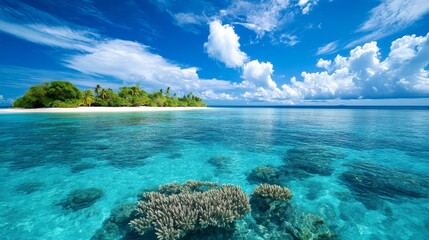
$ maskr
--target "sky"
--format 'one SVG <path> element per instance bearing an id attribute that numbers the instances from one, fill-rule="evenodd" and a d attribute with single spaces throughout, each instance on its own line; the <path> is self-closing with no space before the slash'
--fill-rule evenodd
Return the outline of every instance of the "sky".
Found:
<path id="1" fill-rule="evenodd" d="M 138 84 L 149 92 L 169 87 L 180 96 L 191 92 L 201 97 L 211 105 L 325 105 L 340 104 L 363 105 L 429 105 L 429 0 L 268 0 L 259 1 L 237 0 L 215 1 L 193 0 L 184 1 L 174 0 L 73 0 L 0 0 L 0 105 L 9 105 L 32 85 L 53 80 L 70 81 L 82 89 L 91 89 L 98 85 L 116 90 L 121 86 Z"/>

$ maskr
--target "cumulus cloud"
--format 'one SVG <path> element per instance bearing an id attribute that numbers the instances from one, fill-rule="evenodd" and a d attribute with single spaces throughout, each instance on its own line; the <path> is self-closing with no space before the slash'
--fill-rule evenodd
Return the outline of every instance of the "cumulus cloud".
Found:
<path id="1" fill-rule="evenodd" d="M 325 70 L 329 70 L 330 66 L 331 66 L 332 62 L 331 60 L 325 60 L 321 58 L 322 59 L 319 59 L 316 65 L 317 67 L 327 69 Z"/>
<path id="2" fill-rule="evenodd" d="M 269 101 L 274 101 L 284 99 L 298 100 L 301 99 L 334 99 L 338 98 L 347 99 L 361 99 L 423 97 L 429 97 L 429 72 L 427 68 L 429 65 L 429 33 L 425 36 L 407 35 L 392 42 L 388 57 L 382 60 L 380 56 L 380 50 L 375 42 L 366 43 L 351 50 L 349 56 L 346 57 L 339 55 L 333 60 L 318 59 L 317 66 L 325 69 L 325 71 L 312 73 L 306 72 L 301 72 L 302 81 L 298 81 L 294 76 L 289 84 L 285 84 L 280 87 L 271 88 L 262 86 L 255 93 L 247 92 L 244 97 L 260 99 L 262 95 Z"/>
<path id="3" fill-rule="evenodd" d="M 242 66 L 244 62 L 247 58 L 246 54 L 240 50 L 239 36 L 235 32 L 232 26 L 228 25 L 223 25 L 220 21 L 216 20 L 210 23 L 210 33 L 208 37 L 208 41 L 203 44 L 209 56 L 222 62 L 228 67 L 234 68 Z"/>
<path id="4" fill-rule="evenodd" d="M 249 60 L 246 54 L 240 50 L 239 38 L 231 25 L 224 25 L 219 21 L 210 22 L 210 34 L 204 46 L 209 56 L 223 62 L 226 66 L 241 69 L 242 83 L 216 79 L 201 79 L 198 75 L 196 67 L 179 65 L 153 52 L 151 48 L 140 43 L 104 37 L 91 30 L 61 22 L 39 13 L 37 19 L 48 20 L 27 22 L 15 21 L 27 15 L 13 16 L 4 8 L 0 8 L 0 30 L 15 36 L 38 44 L 71 50 L 61 57 L 65 66 L 76 71 L 68 72 L 63 75 L 55 74 L 82 86 L 93 86 L 93 80 L 108 79 L 105 83 L 114 87 L 124 83 L 139 83 L 151 90 L 168 87 L 179 92 L 191 91 L 209 100 L 234 100 L 267 101 L 287 103 L 294 101 L 325 99 L 360 99 L 418 97 L 429 97 L 429 34 L 425 36 L 408 35 L 393 41 L 387 57 L 382 59 L 377 42 L 370 42 L 353 48 L 346 57 L 339 55 L 332 59 L 319 59 L 316 66 L 323 69 L 319 72 L 302 72 L 300 78 L 293 77 L 288 84 L 279 84 L 274 81 L 274 67 L 269 61 Z M 284 10 L 289 6 L 287 1 L 265 1 L 256 6 L 262 9 L 265 3 L 268 8 L 252 17 L 252 10 L 242 16 L 242 24 L 252 24 L 263 33 L 277 30 L 284 20 Z M 30 79 L 24 75 L 11 74 L 11 70 L 0 66 L 0 72 L 4 72 L 0 86 L 18 87 L 16 77 Z M 37 76 L 46 80 L 52 72 L 41 73 L 16 68 L 16 73 Z M 318 54 L 328 53 L 337 48 L 337 42 L 332 42 L 318 49 Z M 193 24 L 193 16 L 184 14 L 176 16 L 185 24 Z M 293 35 L 284 34 L 285 44 L 293 45 L 298 40 Z M 425 11 L 412 9 L 417 15 L 401 22 L 415 22 Z M 362 31 L 377 31 L 372 28 L 372 22 L 361 26 Z M 297 6 L 304 7 L 313 1 L 299 1 Z M 236 0 L 240 4 L 256 4 Z M 409 0 L 402 3 L 409 7 Z M 395 0 L 382 2 L 392 4 Z M 424 10 L 426 3 L 420 3 Z M 40 81 L 33 77 L 32 82 Z M 29 11 L 28 15 L 36 13 Z M 83 80 L 79 82 L 76 76 Z M 401 18 L 395 15 L 394 19 Z M 229 9 L 223 14 L 228 14 Z"/>
<path id="5" fill-rule="evenodd" d="M 358 32 L 366 32 L 368 34 L 347 44 L 346 48 L 353 47 L 359 44 L 370 41 L 380 39 L 384 37 L 400 31 L 408 27 L 420 19 L 429 12 L 429 1 L 425 0 L 383 0 L 380 4 L 371 10 L 369 18 L 362 24 L 358 30 Z"/>
<path id="6" fill-rule="evenodd" d="M 243 87 L 257 89 L 258 87 L 262 87 L 266 89 L 274 89 L 278 86 L 272 79 L 273 69 L 273 65 L 269 62 L 259 62 L 258 60 L 254 60 L 247 63 L 243 66 L 243 70 L 242 77 L 244 80 L 242 83 Z"/>

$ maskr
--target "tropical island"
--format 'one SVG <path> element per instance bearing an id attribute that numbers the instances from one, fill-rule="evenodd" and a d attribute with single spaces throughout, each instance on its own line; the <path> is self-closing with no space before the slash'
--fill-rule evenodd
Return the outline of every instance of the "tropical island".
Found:
<path id="1" fill-rule="evenodd" d="M 207 105 L 201 98 L 190 93 L 181 97 L 177 97 L 175 92 L 171 97 L 171 90 L 169 86 L 165 91 L 161 89 L 157 92 L 148 93 L 137 84 L 131 87 L 127 86 L 120 87 L 117 93 L 110 88 L 106 89 L 98 85 L 92 90 L 80 90 L 70 82 L 64 81 L 52 81 L 32 86 L 26 91 L 24 96 L 18 98 L 13 104 L 13 108 L 76 108 L 82 106 L 121 107 L 137 107 L 141 106 L 156 107 L 205 107 Z"/>

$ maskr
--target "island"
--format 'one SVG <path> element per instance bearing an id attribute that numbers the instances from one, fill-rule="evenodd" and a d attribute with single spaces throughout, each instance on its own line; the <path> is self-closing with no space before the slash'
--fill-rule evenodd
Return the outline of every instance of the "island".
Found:
<path id="1" fill-rule="evenodd" d="M 171 90 L 169 86 L 165 91 L 161 89 L 157 92 L 148 93 L 137 84 L 131 87 L 127 86 L 120 87 L 117 93 L 110 88 L 106 89 L 98 85 L 92 90 L 80 90 L 70 82 L 64 81 L 52 81 L 32 86 L 26 91 L 24 96 L 18 98 L 13 104 L 13 108 L 23 108 L 27 109 L 40 108 L 76 108 L 81 106 L 118 107 L 138 107 L 142 106 L 151 107 L 204 107 L 208 105 L 200 98 L 191 93 L 178 98 L 175 92 L 171 97 Z"/>

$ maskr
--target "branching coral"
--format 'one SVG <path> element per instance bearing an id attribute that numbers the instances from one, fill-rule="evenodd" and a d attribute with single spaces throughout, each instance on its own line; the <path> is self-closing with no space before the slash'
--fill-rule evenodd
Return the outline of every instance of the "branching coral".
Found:
<path id="1" fill-rule="evenodd" d="M 177 191 L 180 193 L 169 195 L 156 192 L 149 192 L 145 194 L 145 201 L 139 201 L 137 211 L 139 216 L 129 223 L 139 234 L 144 235 L 147 230 L 154 229 L 159 240 L 172 240 L 181 238 L 191 231 L 206 228 L 210 226 L 221 227 L 226 227 L 233 223 L 236 219 L 240 218 L 250 212 L 250 205 L 248 196 L 244 193 L 240 187 L 229 185 L 223 185 L 218 188 L 214 188 L 207 191 L 191 191 L 192 186 L 201 186 L 201 184 L 194 182 L 188 182 L 182 186 L 185 190 L 189 187 L 188 191 Z M 172 185 L 169 185 L 159 188 L 162 193 L 166 189 L 171 189 Z M 173 184 L 174 189 L 180 189 L 180 184 Z M 204 185 L 213 187 L 218 185 L 205 183 Z"/>
<path id="2" fill-rule="evenodd" d="M 292 198 L 292 193 L 289 188 L 285 187 L 282 187 L 278 185 L 263 184 L 259 184 L 255 189 L 253 193 L 254 196 L 259 196 L 265 198 L 269 198 L 273 200 L 279 200 L 286 201 Z"/>

